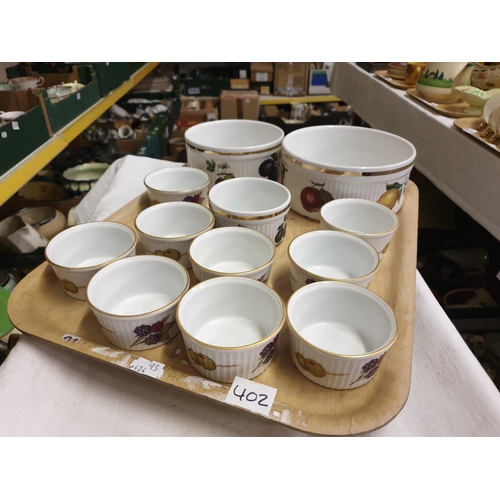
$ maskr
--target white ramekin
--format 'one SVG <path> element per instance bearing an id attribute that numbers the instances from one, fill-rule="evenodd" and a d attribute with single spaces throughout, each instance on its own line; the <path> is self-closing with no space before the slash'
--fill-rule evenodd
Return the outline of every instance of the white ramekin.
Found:
<path id="1" fill-rule="evenodd" d="M 230 276 L 210 279 L 192 287 L 180 300 L 176 316 L 192 366 L 204 377 L 223 383 L 232 383 L 236 376 L 251 379 L 261 374 L 269 365 L 272 359 L 280 331 L 285 321 L 285 309 L 283 301 L 275 291 L 259 281 L 243 277 Z"/>
<path id="2" fill-rule="evenodd" d="M 353 389 L 364 385 L 372 380 L 379 368 L 387 352 L 395 343 L 397 336 L 397 328 L 396 319 L 392 310 L 379 296 L 366 289 L 352 284 L 327 281 L 322 281 L 303 287 L 292 295 L 287 306 L 287 320 L 289 328 L 291 357 L 298 371 L 313 383 L 332 389 Z"/>
<path id="3" fill-rule="evenodd" d="M 91 278 L 102 268 L 119 259 L 135 255 L 136 251 L 137 238 L 135 232 L 129 227 L 121 223 L 106 221 L 99 222 L 89 222 L 71 227 L 59 233 L 51 239 L 45 249 L 45 258 L 52 268 L 67 295 L 78 300 L 85 300 L 86 288 Z"/>

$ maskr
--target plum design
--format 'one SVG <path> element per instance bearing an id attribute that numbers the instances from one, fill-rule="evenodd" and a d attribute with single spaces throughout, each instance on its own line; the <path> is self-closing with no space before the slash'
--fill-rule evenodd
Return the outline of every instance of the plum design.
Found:
<path id="1" fill-rule="evenodd" d="M 300 196 L 301 203 L 303 208 L 308 212 L 312 213 L 320 211 L 322 206 L 327 203 L 334 199 L 330 192 L 329 192 L 324 189 L 325 183 L 320 184 L 313 181 L 311 181 L 312 186 L 307 186 L 302 189 Z"/>

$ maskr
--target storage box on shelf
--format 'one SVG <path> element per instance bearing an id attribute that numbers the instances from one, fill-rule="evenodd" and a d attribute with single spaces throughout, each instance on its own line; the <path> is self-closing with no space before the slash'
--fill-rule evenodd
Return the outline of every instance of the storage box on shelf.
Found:
<path id="1" fill-rule="evenodd" d="M 78 117 L 101 99 L 97 78 L 92 66 L 74 66 L 72 73 L 63 75 L 48 75 L 43 75 L 46 87 L 63 83 L 67 83 L 76 81 L 85 85 L 82 89 L 56 103 L 52 103 L 45 89 L 39 96 L 43 108 L 47 115 L 49 132 L 56 133 Z M 47 78 L 50 80 L 47 85 Z"/>
<path id="2" fill-rule="evenodd" d="M 149 131 L 137 152 L 137 156 L 143 156 L 151 158 L 162 159 L 167 154 L 168 144 L 168 137 L 169 133 L 168 126 L 168 119 L 166 115 L 160 114 L 155 117 L 150 126 Z"/>
<path id="3" fill-rule="evenodd" d="M 272 84 L 274 77 L 274 64 L 271 62 L 252 62 L 250 67 L 251 75 L 251 82 Z"/>
<path id="4" fill-rule="evenodd" d="M 27 91 L 4 91 L 0 92 L 0 110 L 5 112 L 16 111 L 23 111 L 24 113 L 15 120 L 0 126 L 0 175 L 4 174 L 24 158 L 32 153 L 50 139 L 49 133 L 42 108 L 32 91 Z"/>
<path id="5" fill-rule="evenodd" d="M 192 96 L 218 96 L 222 90 L 229 89 L 229 78 L 186 78 L 184 82 L 185 95 Z"/>
<path id="6" fill-rule="evenodd" d="M 220 103 L 220 111 L 221 119 L 240 119 L 257 120 L 259 115 L 259 95 L 257 91 L 249 90 L 245 91 L 231 90 L 221 92 Z"/>
<path id="7" fill-rule="evenodd" d="M 219 118 L 219 98 L 208 97 L 206 98 L 182 98 L 180 111 L 176 123 L 179 130 L 184 130 L 199 123 L 216 120 Z"/>
<path id="8" fill-rule="evenodd" d="M 274 87 L 274 95 L 291 96 L 299 96 L 307 94 L 308 86 L 309 63 L 275 62 Z"/>
<path id="9" fill-rule="evenodd" d="M 243 74 L 240 76 L 239 72 L 234 72 L 227 68 L 213 67 L 205 68 L 196 69 L 188 73 L 183 79 L 183 87 L 182 94 L 189 96 L 199 96 L 218 97 L 222 90 L 226 90 L 230 88 L 230 78 L 243 78 Z"/>
<path id="10" fill-rule="evenodd" d="M 109 93 L 117 88 L 125 82 L 131 75 L 131 70 L 130 63 L 126 62 L 94 62 L 93 64 L 96 73 L 101 95 L 102 97 L 106 97 Z"/>

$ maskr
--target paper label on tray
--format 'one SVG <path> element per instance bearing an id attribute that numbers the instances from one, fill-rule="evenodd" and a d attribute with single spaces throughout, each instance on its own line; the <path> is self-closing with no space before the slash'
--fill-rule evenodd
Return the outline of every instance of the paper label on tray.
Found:
<path id="1" fill-rule="evenodd" d="M 253 412 L 268 416 L 274 401 L 277 391 L 275 388 L 258 383 L 236 376 L 226 397 L 225 402 L 232 405 L 247 409 Z"/>
<path id="2" fill-rule="evenodd" d="M 18 122 L 14 121 L 13 120 L 12 125 L 13 130 L 19 130 L 20 128 Z"/>
<path id="3" fill-rule="evenodd" d="M 1 134 L 1 137 L 2 139 L 7 138 L 7 132 L 3 131 Z"/>
<path id="4" fill-rule="evenodd" d="M 164 370 L 165 365 L 157 362 L 148 360 L 141 357 L 131 362 L 130 369 L 138 373 L 149 376 L 153 378 L 160 378 L 163 376 Z"/>

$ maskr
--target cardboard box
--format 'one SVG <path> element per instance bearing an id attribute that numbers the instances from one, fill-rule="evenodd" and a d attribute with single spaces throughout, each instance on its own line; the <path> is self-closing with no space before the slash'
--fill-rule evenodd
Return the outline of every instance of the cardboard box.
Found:
<path id="1" fill-rule="evenodd" d="M 219 116 L 218 105 L 219 107 L 219 98 L 200 98 L 194 100 L 199 105 L 199 109 L 193 109 L 192 107 L 193 99 L 189 99 L 183 98 L 179 115 L 177 122 L 178 129 L 185 130 L 190 127 L 199 123 L 210 121 L 217 120 Z"/>
<path id="2" fill-rule="evenodd" d="M 237 90 L 249 90 L 250 88 L 250 80 L 246 78 L 246 79 L 239 78 L 237 79 L 230 79 L 230 89 Z"/>
<path id="3" fill-rule="evenodd" d="M 260 105 L 258 92 L 250 90 L 243 91 L 235 90 L 231 90 L 227 91 L 222 91 L 220 99 L 220 111 L 221 119 L 241 119 L 258 120 L 259 116 L 259 109 Z"/>
<path id="4" fill-rule="evenodd" d="M 229 89 L 229 78 L 186 78 L 184 82 L 185 94 L 189 96 L 219 96 L 221 91 Z"/>
<path id="5" fill-rule="evenodd" d="M 261 83 L 255 82 L 251 82 L 251 88 L 252 90 L 256 90 L 260 95 L 271 95 L 271 91 L 273 84 L 272 82 Z"/>
<path id="6" fill-rule="evenodd" d="M 268 82 L 272 83 L 274 75 L 274 64 L 271 62 L 252 62 L 250 67 L 251 73 L 251 81 L 261 83 Z"/>
<path id="7" fill-rule="evenodd" d="M 287 96 L 297 96 L 306 95 L 308 88 L 309 80 L 308 82 L 309 63 L 276 62 L 275 65 L 274 88 L 274 95 Z"/>

